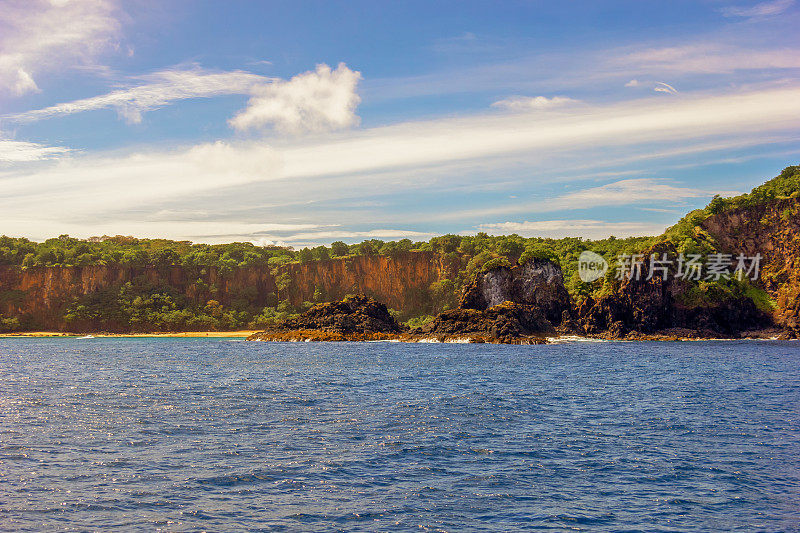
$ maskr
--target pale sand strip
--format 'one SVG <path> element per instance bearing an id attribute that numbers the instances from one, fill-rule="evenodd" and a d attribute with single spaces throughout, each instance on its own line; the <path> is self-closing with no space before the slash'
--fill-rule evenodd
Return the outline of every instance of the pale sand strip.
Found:
<path id="1" fill-rule="evenodd" d="M 188 337 L 197 338 L 206 337 L 210 338 L 231 337 L 247 337 L 261 330 L 241 330 L 237 331 L 218 331 L 196 332 L 153 333 L 129 334 L 90 333 L 91 336 L 96 338 L 115 337 L 127 337 L 131 338 L 148 337 L 170 337 L 181 338 Z M 41 332 L 25 332 L 0 334 L 0 338 L 35 337 L 82 337 L 88 335 L 84 333 Z"/>

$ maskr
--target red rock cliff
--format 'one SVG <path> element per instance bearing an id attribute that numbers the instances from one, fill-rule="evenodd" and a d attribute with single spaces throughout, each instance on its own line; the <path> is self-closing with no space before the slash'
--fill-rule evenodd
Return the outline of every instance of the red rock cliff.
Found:
<path id="1" fill-rule="evenodd" d="M 100 290 L 119 286 L 138 278 L 153 284 L 167 284 L 184 294 L 194 303 L 204 303 L 210 299 L 217 299 L 224 305 L 228 304 L 232 296 L 246 288 L 255 289 L 259 300 L 266 302 L 276 289 L 274 277 L 265 269 L 248 268 L 238 269 L 222 277 L 216 268 L 205 268 L 199 275 L 190 273 L 178 266 L 165 269 L 141 268 L 113 265 L 100 265 L 80 267 L 43 267 L 24 269 L 0 266 L 0 313 L 8 317 L 30 317 L 40 328 L 53 329 L 64 329 L 63 314 L 67 306 L 78 298 Z"/>
<path id="2" fill-rule="evenodd" d="M 736 254 L 741 253 L 750 256 L 760 253 L 763 257 L 760 279 L 765 289 L 775 299 L 777 306 L 775 313 L 776 322 L 800 334 L 800 198 L 789 198 L 763 204 L 736 209 L 716 214 L 704 221 L 703 226 L 727 253 Z"/>
<path id="3" fill-rule="evenodd" d="M 287 297 L 295 305 L 314 300 L 314 293 L 318 290 L 322 301 L 338 300 L 349 294 L 363 294 L 370 296 L 396 310 L 418 309 L 427 303 L 427 289 L 435 281 L 454 278 L 461 266 L 459 260 L 448 260 L 447 256 L 432 252 L 405 252 L 393 256 L 365 256 L 289 265 L 286 270 L 291 281 L 287 289 L 281 291 L 281 298 Z"/>
<path id="4" fill-rule="evenodd" d="M 165 269 L 128 267 L 115 265 L 76 267 L 47 267 L 24 269 L 0 266 L 0 314 L 10 317 L 28 317 L 38 328 L 60 330 L 64 328 L 63 314 L 66 308 L 78 298 L 105 289 L 115 287 L 142 277 L 151 285 L 167 284 L 198 305 L 215 298 L 225 306 L 242 291 L 255 289 L 257 306 L 274 306 L 279 299 L 289 299 L 296 307 L 305 301 L 313 301 L 316 291 L 320 301 L 333 301 L 351 293 L 367 294 L 396 310 L 416 310 L 429 303 L 427 289 L 434 281 L 455 276 L 460 262 L 432 252 L 405 252 L 394 257 L 382 256 L 366 256 L 332 259 L 327 261 L 289 264 L 279 271 L 277 278 L 265 268 L 241 268 L 222 276 L 216 268 L 206 268 L 198 275 L 178 266 Z"/>

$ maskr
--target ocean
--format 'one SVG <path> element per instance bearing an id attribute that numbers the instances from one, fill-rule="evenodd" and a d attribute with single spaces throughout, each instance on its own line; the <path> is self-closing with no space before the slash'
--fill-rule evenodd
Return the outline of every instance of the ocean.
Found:
<path id="1" fill-rule="evenodd" d="M 0 529 L 19 531 L 518 531 L 800 531 L 800 343 L 775 341 L 682 342 L 575 342 L 537 346 L 370 343 L 267 343 L 225 339 L 0 339 Z"/>

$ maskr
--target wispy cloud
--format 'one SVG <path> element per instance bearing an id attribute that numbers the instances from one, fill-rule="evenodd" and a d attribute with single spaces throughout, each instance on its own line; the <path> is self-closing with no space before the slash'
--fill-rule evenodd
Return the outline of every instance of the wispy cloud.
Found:
<path id="1" fill-rule="evenodd" d="M 785 46 L 762 49 L 712 42 L 702 42 L 678 46 L 657 47 L 625 53 L 609 59 L 609 65 L 630 71 L 636 71 L 656 75 L 660 73 L 674 73 L 682 75 L 689 73 L 711 74 L 728 73 L 744 70 L 789 69 L 800 69 L 800 49 Z"/>
<path id="2" fill-rule="evenodd" d="M 651 178 L 638 178 L 621 180 L 608 184 L 571 193 L 551 199 L 544 203 L 542 210 L 552 211 L 566 209 L 585 209 L 590 207 L 607 206 L 621 206 L 647 202 L 657 202 L 670 203 L 679 202 L 689 198 L 707 197 L 713 193 L 709 191 L 675 186 L 665 179 Z"/>
<path id="3" fill-rule="evenodd" d="M 491 183 L 513 168 L 531 168 L 531 164 L 561 153 L 561 160 L 589 163 L 599 150 L 606 153 L 648 156 L 654 143 L 689 150 L 740 131 L 747 133 L 736 137 L 737 146 L 752 146 L 795 130 L 800 117 L 800 86 L 724 95 L 689 95 L 669 101 L 654 97 L 610 106 L 579 106 L 552 118 L 525 113 L 481 115 L 411 122 L 339 133 L 331 137 L 289 140 L 270 145 L 260 142 L 203 144 L 189 148 L 168 150 L 141 150 L 129 155 L 81 155 L 41 167 L 0 172 L 0 199 L 7 220 L 27 220 L 29 230 L 82 221 L 87 228 L 99 222 L 123 227 L 122 221 L 140 219 L 169 206 L 197 209 L 197 204 L 218 205 L 224 193 L 232 206 L 248 206 L 259 221 L 324 224 L 323 216 L 341 225 L 353 220 L 353 210 L 337 207 L 337 199 L 390 198 L 397 193 L 425 195 L 427 190 L 447 184 Z M 615 181 L 553 198 L 532 198 L 497 213 L 564 210 L 601 205 L 609 206 L 648 202 L 654 207 L 712 194 L 661 180 L 641 178 Z M 401 227 L 418 220 L 418 214 L 381 210 L 384 222 L 390 217 Z M 217 233 L 234 233 L 225 227 L 242 223 L 233 210 L 226 207 L 217 226 Z M 158 220 L 162 232 L 183 230 L 180 220 Z M 460 207 L 439 208 L 433 219 Z M 303 202 L 317 202 L 313 208 L 297 209 Z M 317 207 L 329 201 L 324 211 Z M 272 207 L 258 209 L 265 202 Z"/>
<path id="4" fill-rule="evenodd" d="M 746 7 L 736 6 L 730 6 L 722 8 L 721 11 L 725 16 L 732 17 L 739 17 L 752 18 L 772 16 L 780 14 L 786 11 L 795 3 L 794 0 L 773 0 Z"/>
<path id="5" fill-rule="evenodd" d="M 357 86 L 361 76 L 359 72 L 349 69 L 344 63 L 340 63 L 336 69 L 331 69 L 328 65 L 320 64 L 315 71 L 300 74 L 287 81 L 278 81 L 258 88 L 245 109 L 229 121 L 231 126 L 239 130 L 255 129 L 271 126 L 282 132 L 295 134 L 299 133 L 327 131 L 347 128 L 357 124 L 358 118 L 355 111 L 360 99 L 357 92 Z"/>
<path id="6" fill-rule="evenodd" d="M 71 151 L 70 149 L 63 147 L 48 146 L 37 143 L 0 139 L 0 163 L 24 163 L 49 159 L 65 155 Z"/>
<path id="7" fill-rule="evenodd" d="M 59 70 L 80 65 L 91 65 L 102 52 L 114 46 L 120 30 L 120 25 L 115 15 L 116 6 L 113 0 L 75 0 L 67 1 L 45 0 L 5 0 L 0 11 L 0 93 L 19 95 L 39 90 L 36 81 L 37 74 L 53 70 Z"/>
<path id="8" fill-rule="evenodd" d="M 619 180 L 599 186 L 586 188 L 562 195 L 529 199 L 508 205 L 453 213 L 448 214 L 448 218 L 463 219 L 521 213 L 546 213 L 614 207 L 651 205 L 656 204 L 660 206 L 682 204 L 688 199 L 699 198 L 709 198 L 716 193 L 723 193 L 727 191 L 713 191 L 676 186 L 669 179 L 655 178 L 634 178 Z"/>
<path id="9" fill-rule="evenodd" d="M 652 89 L 656 92 L 663 92 L 671 94 L 676 94 L 679 92 L 674 87 L 666 83 L 662 82 L 656 82 L 656 86 Z"/>
<path id="10" fill-rule="evenodd" d="M 516 112 L 543 110 L 551 109 L 579 103 L 578 101 L 568 97 L 558 96 L 551 97 L 539 96 L 533 97 L 515 96 L 494 102 L 490 106 Z"/>
<path id="11" fill-rule="evenodd" d="M 606 238 L 612 235 L 620 237 L 657 235 L 663 232 L 665 225 L 640 222 L 612 222 L 588 219 L 576 219 L 572 220 L 553 220 L 514 222 L 491 223 L 478 226 L 478 230 L 496 234 L 518 234 L 525 237 L 544 237 L 548 238 L 579 237 L 594 239 Z"/>
<path id="12" fill-rule="evenodd" d="M 335 70 L 321 63 L 315 71 L 300 74 L 289 80 L 267 77 L 239 70 L 223 72 L 209 71 L 195 65 L 190 68 L 174 68 L 131 78 L 137 84 L 102 95 L 58 104 L 48 107 L 0 117 L 6 121 L 24 123 L 100 109 L 109 108 L 115 109 L 120 117 L 130 123 L 141 123 L 142 114 L 182 100 L 227 95 L 251 95 L 246 108 L 228 122 L 232 127 L 241 130 L 271 126 L 282 132 L 294 134 L 342 129 L 359 123 L 355 110 L 360 100 L 356 90 L 360 74 L 341 64 Z"/>
<path id="13" fill-rule="evenodd" d="M 60 104 L 41 109 L 10 115 L 5 115 L 3 119 L 19 122 L 28 122 L 71 114 L 106 108 L 112 108 L 129 123 L 139 123 L 142 119 L 142 113 L 162 107 L 178 100 L 236 94 L 252 94 L 256 87 L 272 81 L 272 79 L 242 71 L 222 72 L 212 72 L 196 67 L 188 69 L 174 69 L 161 71 L 135 78 L 145 83 L 132 87 L 113 91 L 107 94 Z"/>

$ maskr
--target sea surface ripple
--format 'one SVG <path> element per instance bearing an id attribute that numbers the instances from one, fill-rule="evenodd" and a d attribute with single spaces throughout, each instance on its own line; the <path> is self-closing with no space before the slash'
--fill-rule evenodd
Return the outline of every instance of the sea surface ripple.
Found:
<path id="1" fill-rule="evenodd" d="M 797 531 L 800 527 L 800 346 L 797 342 L 571 343 L 541 346 L 454 345 L 379 343 L 250 343 L 228 339 L 0 339 L 0 529 L 27 531 L 410 531 Z"/>

